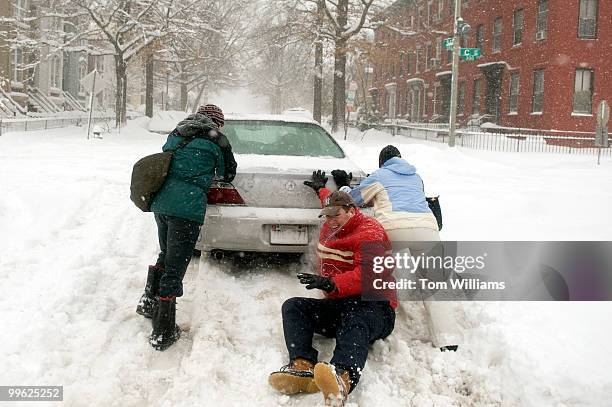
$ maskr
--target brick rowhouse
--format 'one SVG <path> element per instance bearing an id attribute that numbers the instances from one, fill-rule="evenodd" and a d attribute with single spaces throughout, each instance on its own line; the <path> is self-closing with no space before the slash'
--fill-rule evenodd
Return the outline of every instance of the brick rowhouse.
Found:
<path id="1" fill-rule="evenodd" d="M 612 104 L 612 0 L 529 0 L 519 1 L 489 0 L 463 0 L 462 17 L 471 27 L 471 31 L 461 39 L 461 47 L 481 48 L 482 56 L 474 61 L 461 61 L 459 65 L 458 120 L 460 124 L 479 124 L 487 120 L 503 126 L 535 129 L 594 132 L 597 106 L 602 99 Z M 385 117 L 424 122 L 447 122 L 449 117 L 452 55 L 441 45 L 444 39 L 452 36 L 454 13 L 454 0 L 416 1 L 397 1 L 388 9 L 389 23 L 375 31 L 377 57 L 373 58 L 374 80 L 371 96 Z"/>

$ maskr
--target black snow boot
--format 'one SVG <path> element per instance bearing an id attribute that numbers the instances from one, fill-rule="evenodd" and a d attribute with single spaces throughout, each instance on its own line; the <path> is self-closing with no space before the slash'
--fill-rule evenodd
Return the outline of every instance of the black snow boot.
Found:
<path id="1" fill-rule="evenodd" d="M 137 306 L 136 312 L 141 315 L 145 316 L 147 318 L 153 318 L 153 317 L 158 306 L 158 301 L 156 297 L 159 295 L 160 280 L 164 270 L 163 266 L 157 265 L 149 266 L 146 284 L 144 292 Z"/>
<path id="2" fill-rule="evenodd" d="M 172 297 L 159 297 L 159 305 L 152 321 L 153 329 L 149 339 L 150 344 L 157 350 L 162 351 L 166 349 L 179 339 L 180 335 L 180 330 L 178 326 L 175 322 L 176 316 L 176 299 Z"/>

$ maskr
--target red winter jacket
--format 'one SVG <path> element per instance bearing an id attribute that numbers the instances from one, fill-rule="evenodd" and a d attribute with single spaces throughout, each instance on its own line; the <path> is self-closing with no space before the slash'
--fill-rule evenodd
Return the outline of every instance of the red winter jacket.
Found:
<path id="1" fill-rule="evenodd" d="M 355 208 L 356 212 L 354 216 L 350 218 L 348 222 L 338 230 L 334 231 L 324 222 L 320 232 L 317 251 L 319 270 L 319 274 L 326 277 L 331 277 L 338 290 L 325 295 L 329 298 L 338 298 L 362 295 L 362 272 L 369 281 L 379 277 L 372 272 L 372 256 L 391 256 L 391 243 L 382 225 L 375 219 L 365 215 Z M 397 305 L 396 290 L 386 290 L 375 293 L 381 294 L 390 301 L 390 305 L 395 309 Z M 332 193 L 326 188 L 319 190 L 319 197 L 322 203 Z M 384 279 L 389 282 L 391 270 L 386 270 Z M 365 247 L 368 253 L 362 252 Z M 368 273 L 367 278 L 364 273 Z"/>

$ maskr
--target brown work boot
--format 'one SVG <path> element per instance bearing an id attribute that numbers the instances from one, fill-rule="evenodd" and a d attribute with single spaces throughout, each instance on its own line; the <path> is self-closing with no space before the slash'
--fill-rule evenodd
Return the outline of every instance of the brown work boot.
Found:
<path id="1" fill-rule="evenodd" d="M 314 380 L 317 386 L 322 392 L 324 396 L 325 405 L 339 407 L 343 406 L 347 399 L 350 389 L 349 371 L 343 371 L 328 363 L 317 363 L 314 369 Z"/>
<path id="2" fill-rule="evenodd" d="M 269 377 L 269 384 L 281 393 L 289 395 L 300 393 L 314 393 L 319 391 L 314 381 L 313 363 L 303 358 L 296 358 L 287 365 L 282 367 L 279 371 L 271 373 Z"/>

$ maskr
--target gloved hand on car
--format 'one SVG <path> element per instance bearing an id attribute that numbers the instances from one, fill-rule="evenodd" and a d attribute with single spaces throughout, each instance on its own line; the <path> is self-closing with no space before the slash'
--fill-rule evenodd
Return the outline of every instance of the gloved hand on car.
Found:
<path id="1" fill-rule="evenodd" d="M 347 173 L 346 171 L 338 169 L 331 171 L 332 175 L 335 183 L 336 183 L 338 189 L 339 189 L 344 186 L 349 186 L 352 179 L 352 172 Z"/>
<path id="2" fill-rule="evenodd" d="M 323 171 L 319 170 L 315 171 L 313 171 L 312 176 L 312 180 L 308 181 L 308 180 L 303 183 L 311 188 L 318 194 L 319 190 L 325 187 L 326 182 L 328 181 L 328 177 L 324 176 L 327 174 Z"/>
<path id="3" fill-rule="evenodd" d="M 337 289 L 332 279 L 328 277 L 324 277 L 316 274 L 306 273 L 298 273 L 297 276 L 301 284 L 306 284 L 306 289 L 320 289 L 328 293 L 330 293 Z"/>

